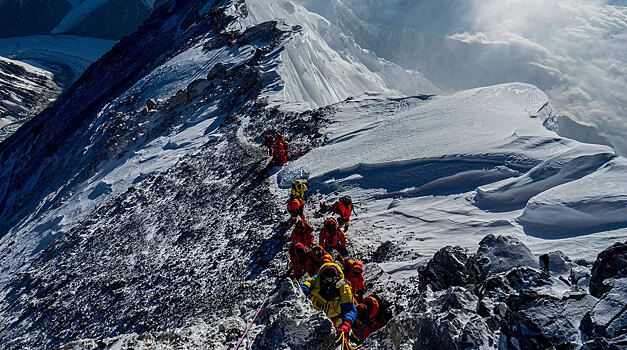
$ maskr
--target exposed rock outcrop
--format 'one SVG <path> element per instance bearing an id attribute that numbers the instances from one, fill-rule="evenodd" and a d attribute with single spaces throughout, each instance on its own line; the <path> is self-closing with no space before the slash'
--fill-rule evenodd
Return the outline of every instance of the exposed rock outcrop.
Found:
<path id="1" fill-rule="evenodd" d="M 476 254 L 467 255 L 461 247 L 446 247 L 439 250 L 427 264 L 418 269 L 420 291 L 386 326 L 366 340 L 366 348 L 396 349 L 536 349 L 617 349 L 624 345 L 627 332 L 627 316 L 624 297 L 627 293 L 627 278 L 609 278 L 604 285 L 608 291 L 601 300 L 586 292 L 589 268 L 572 261 L 561 252 L 552 252 L 537 259 L 525 245 L 515 238 L 489 235 L 482 240 Z M 611 254 L 621 252 L 616 245 L 600 255 L 595 265 L 606 264 Z"/>
<path id="2" fill-rule="evenodd" d="M 612 287 L 604 285 L 605 280 L 611 278 L 618 278 L 627 276 L 627 242 L 623 243 L 616 243 L 599 254 L 593 266 L 590 284 L 590 294 L 598 298 L 599 298 Z"/>

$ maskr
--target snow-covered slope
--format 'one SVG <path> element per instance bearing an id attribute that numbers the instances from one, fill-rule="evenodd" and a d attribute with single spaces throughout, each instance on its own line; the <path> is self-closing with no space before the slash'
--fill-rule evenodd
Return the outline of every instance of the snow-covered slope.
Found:
<path id="1" fill-rule="evenodd" d="M 366 289 L 385 295 L 393 304 L 406 307 L 405 319 L 416 318 L 416 313 L 445 314 L 450 303 L 464 310 L 455 326 L 484 317 L 489 320 L 476 323 L 491 342 L 503 335 L 503 344 L 526 343 L 520 325 L 530 319 L 542 324 L 537 338 L 552 346 L 571 336 L 573 347 L 587 341 L 572 328 L 560 333 L 550 324 L 561 315 L 555 311 L 547 322 L 540 315 L 544 309 L 504 303 L 538 293 L 544 302 L 568 303 L 572 291 L 580 303 L 568 304 L 568 310 L 578 310 L 560 323 L 574 327 L 597 309 L 586 335 L 601 332 L 602 296 L 589 296 L 586 290 L 592 259 L 612 242 L 626 239 L 624 207 L 627 180 L 619 176 L 625 162 L 608 147 L 583 144 L 560 137 L 550 130 L 557 122 L 546 96 L 534 86 L 514 83 L 442 95 L 417 72 L 405 71 L 365 50 L 330 22 L 289 1 L 212 1 L 176 1 L 157 9 L 139 31 L 123 39 L 93 65 L 68 89 L 61 99 L 0 144 L 0 346 L 4 348 L 129 349 L 134 346 L 199 349 L 232 349 L 262 302 L 267 301 L 244 346 L 262 349 L 328 348 L 334 337 L 332 325 L 322 314 L 313 310 L 289 274 L 286 238 L 291 230 L 284 212 L 288 183 L 297 177 L 308 178 L 313 192 L 306 209 L 312 225 L 319 229 L 325 214 L 317 206 L 337 199 L 337 192 L 351 194 L 357 205 L 348 235 L 350 256 L 365 262 Z M 487 311 L 479 307 L 476 292 L 430 289 L 450 287 L 426 279 L 424 265 L 443 245 L 477 247 L 476 280 L 468 277 L 450 288 L 469 288 L 467 283 L 499 281 L 495 295 L 485 299 Z M 262 135 L 280 130 L 303 157 L 282 168 L 266 169 L 268 161 Z M 535 255 L 557 248 L 580 261 L 563 266 L 583 278 L 563 281 L 555 274 L 547 277 Z M 562 229 L 578 235 L 556 232 L 543 213 L 547 206 L 552 213 L 571 213 L 571 208 L 596 218 L 583 227 L 580 221 L 559 222 Z M 463 247 L 451 259 L 460 270 L 466 269 Z M 403 332 L 382 330 L 381 345 Z M 571 188 L 584 185 L 599 188 L 577 193 Z M 420 338 L 438 340 L 435 328 Z M 606 209 L 613 210 L 614 221 L 600 215 Z M 414 341 L 410 334 L 402 337 L 403 347 Z"/>
<path id="2" fill-rule="evenodd" d="M 0 56 L 23 62 L 53 73 L 53 78 L 57 84 L 66 89 L 93 63 L 114 46 L 115 41 L 109 40 L 63 35 L 40 35 L 24 37 L 0 39 Z"/>
<path id="3" fill-rule="evenodd" d="M 625 41 L 622 35 L 627 27 L 625 2 L 591 2 L 583 0 L 571 0 L 560 2 L 538 2 L 526 7 L 523 2 L 471 1 L 462 2 L 449 0 L 435 1 L 345 0 L 296 0 L 309 10 L 324 17 L 354 39 L 359 45 L 404 68 L 420 71 L 431 81 L 444 90 L 459 90 L 515 81 L 529 83 L 539 87 L 550 97 L 557 113 L 587 125 L 573 130 L 577 123 L 570 122 L 558 131 L 560 135 L 586 142 L 602 140 L 611 142 L 620 154 L 625 155 L 625 104 L 623 71 L 617 68 L 624 59 Z"/>
<path id="4" fill-rule="evenodd" d="M 285 167 L 277 176 L 279 188 L 285 189 L 297 178 L 307 178 L 314 189 L 333 197 L 333 191 L 346 192 L 359 199 L 359 229 L 371 231 L 373 227 L 385 227 L 383 232 L 374 232 L 358 244 L 374 249 L 387 239 L 400 244 L 407 250 L 430 256 L 441 247 L 442 237 L 465 247 L 472 247 L 487 233 L 515 234 L 538 254 L 560 249 L 572 257 L 591 259 L 610 242 L 625 239 L 627 222 L 627 182 L 619 178 L 624 170 L 624 159 L 607 146 L 583 144 L 560 137 L 545 127 L 556 121 L 545 94 L 533 86 L 522 84 L 507 84 L 464 91 L 450 95 L 395 98 L 373 95 L 352 99 L 337 105 L 338 111 L 326 132 L 329 138 L 325 146 L 316 149 Z"/>
<path id="5" fill-rule="evenodd" d="M 150 114 L 141 111 L 144 101 L 150 98 L 165 100 L 171 98 L 178 104 L 188 101 L 184 95 L 176 95 L 179 90 L 185 90 L 192 82 L 205 76 L 218 61 L 234 68 L 251 59 L 259 59 L 256 46 L 243 34 L 235 48 L 226 47 L 226 33 L 206 33 L 202 31 L 214 24 L 208 15 L 208 9 L 203 9 L 204 20 L 193 27 L 201 33 L 192 45 L 177 36 L 169 40 L 179 44 L 181 48 L 168 49 L 169 42 L 159 37 L 152 39 L 154 44 L 137 47 L 133 44 L 145 39 L 139 38 L 152 36 L 151 26 L 118 44 L 74 85 L 60 106 L 37 119 L 37 123 L 44 123 L 44 118 L 50 118 L 59 132 L 68 132 L 64 125 L 81 126 L 80 132 L 74 133 L 70 139 L 53 138 L 36 146 L 45 149 L 60 147 L 66 149 L 65 157 L 53 159 L 45 158 L 44 163 L 22 162 L 9 158 L 3 173 L 23 185 L 18 189 L 8 185 L 2 189 L 3 235 L 9 230 L 26 242 L 4 259 L 6 265 L 18 267 L 43 248 L 40 242 L 46 242 L 71 227 L 97 205 L 125 191 L 130 185 L 171 166 L 180 156 L 192 151 L 207 140 L 209 126 L 215 129 L 226 113 L 209 103 L 184 118 L 176 117 L 177 123 L 187 119 L 186 124 L 194 124 L 195 128 L 183 128 L 162 139 L 150 131 L 155 125 Z M 348 90 L 344 80 L 340 80 L 331 73 L 353 74 L 360 69 L 364 76 L 381 81 L 389 78 L 384 71 L 371 72 L 354 59 L 348 61 L 336 54 L 332 72 L 328 72 L 328 81 L 309 81 L 301 76 L 303 71 L 284 68 L 293 61 L 283 53 L 292 49 L 291 41 L 300 42 L 300 36 L 312 36 L 319 45 L 325 44 L 314 31 L 303 32 L 302 28 L 285 24 L 277 24 L 280 30 L 291 34 L 288 45 L 266 56 L 259 75 L 263 78 L 262 94 L 269 97 L 272 104 L 283 95 L 282 102 L 301 103 L 314 106 L 319 103 L 336 102 L 348 93 L 359 94 L 370 88 L 395 93 L 391 89 L 371 83 L 365 87 L 357 83 Z M 164 8 L 160 26 L 180 35 L 194 35 L 178 32 L 178 18 L 169 14 L 174 10 Z M 311 94 L 294 98 L 293 92 L 302 86 L 305 81 L 311 91 L 327 90 L 334 93 L 319 99 Z M 328 63 L 317 59 L 303 62 L 300 66 L 307 71 L 325 72 Z M 24 147 L 16 141 L 38 126 L 30 125 L 31 129 L 16 137 L 14 143 L 5 145 L 6 152 L 13 152 L 14 147 Z M 134 80 L 126 81 L 124 89 L 117 89 L 117 76 L 132 76 Z M 29 159 L 41 157 L 39 152 L 18 152 L 20 158 Z M 83 109 L 75 110 L 76 100 L 86 100 L 96 100 L 96 107 L 82 102 Z M 128 59 L 134 62 L 129 65 L 121 64 L 118 55 L 129 50 Z M 380 61 L 375 67 L 391 66 L 393 75 L 400 74 L 401 69 Z M 70 167 L 65 167 L 69 159 L 81 159 Z M 106 74 L 106 79 L 90 78 L 95 74 Z M 57 179 L 53 182 L 44 181 L 43 189 L 39 184 L 44 178 Z M 141 123 L 136 120 L 138 113 L 145 113 L 139 118 L 147 120 Z M 179 7 L 183 9 L 200 5 L 190 4 Z M 69 119 L 64 109 L 72 109 Z M 27 200 L 20 200 L 26 193 L 30 193 Z M 86 117 L 91 118 L 89 122 L 82 120 Z M 142 60 L 134 60 L 141 54 Z M 81 174 L 77 180 L 75 171 Z M 19 200 L 21 207 L 14 206 Z M 54 122 L 56 117 L 63 122 Z M 328 55 L 333 52 L 327 47 Z M 120 72 L 112 75 L 111 70 Z M 83 111 L 96 109 L 88 113 Z"/>
<path id="6" fill-rule="evenodd" d="M 21 62 L 15 61 L 0 57 L 0 143 L 18 127 L 49 105 L 60 94 L 61 89 L 53 80 L 53 75 L 49 72 L 42 70 Z"/>

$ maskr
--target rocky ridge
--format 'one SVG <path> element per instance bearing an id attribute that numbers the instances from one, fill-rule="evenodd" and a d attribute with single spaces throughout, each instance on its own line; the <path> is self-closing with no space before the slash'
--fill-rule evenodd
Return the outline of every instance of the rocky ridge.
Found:
<path id="1" fill-rule="evenodd" d="M 396 300 L 398 313 L 385 327 L 366 341 L 365 347 L 381 349 L 462 349 L 474 348 L 489 349 L 620 349 L 627 345 L 626 300 L 618 295 L 625 295 L 625 268 L 621 265 L 626 256 L 625 249 L 626 243 L 618 243 L 602 252 L 593 267 L 585 261 L 572 262 L 561 252 L 557 251 L 537 257 L 522 243 L 512 237 L 488 235 L 482 240 L 476 253 L 470 254 L 458 247 L 446 247 L 437 252 L 427 265 L 420 267 L 418 281 L 407 295 Z M 604 292 L 600 294 L 595 286 L 601 279 Z M 609 264 L 618 268 L 602 266 Z"/>
<path id="2" fill-rule="evenodd" d="M 52 73 L 31 66 L 23 63 L 0 57 L 0 142 L 10 135 L 16 129 L 52 103 L 61 92 L 62 88 L 54 82 Z"/>

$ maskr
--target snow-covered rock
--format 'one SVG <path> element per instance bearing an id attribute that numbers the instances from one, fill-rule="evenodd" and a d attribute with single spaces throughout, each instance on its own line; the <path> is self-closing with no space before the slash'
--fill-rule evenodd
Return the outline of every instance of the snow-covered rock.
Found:
<path id="1" fill-rule="evenodd" d="M 536 268 L 540 267 L 537 257 L 531 251 L 527 246 L 514 237 L 487 235 L 479 244 L 479 248 L 476 255 L 472 260 L 476 267 L 475 268 L 478 272 L 486 275 L 507 272 L 516 267 L 525 266 Z"/>
<path id="2" fill-rule="evenodd" d="M 51 104 L 61 92 L 61 88 L 54 82 L 52 73 L 32 66 L 25 63 L 0 57 L 0 142 L 13 133 L 14 130 Z"/>
<path id="3" fill-rule="evenodd" d="M 607 280 L 608 290 L 598 301 L 592 310 L 587 313 L 581 323 L 580 329 L 586 341 L 585 345 L 592 349 L 596 348 L 600 346 L 611 349 L 623 347 L 627 345 L 627 339 L 625 335 L 627 332 L 627 302 L 625 296 L 627 293 L 627 278 L 624 277 Z"/>
<path id="4" fill-rule="evenodd" d="M 470 283 L 471 277 L 467 269 L 468 257 L 465 251 L 460 247 L 455 247 L 447 246 L 436 252 L 428 264 L 419 268 L 418 272 L 420 285 L 420 289 L 424 290 L 428 284 L 433 290 L 438 291 L 454 286 L 463 286 Z"/>
<path id="5" fill-rule="evenodd" d="M 413 295 L 399 313 L 390 320 L 385 328 L 375 333 L 366 341 L 365 346 L 383 349 L 401 349 L 408 348 L 437 349 L 481 348 L 486 349 L 517 349 L 580 348 L 587 340 L 619 342 L 615 337 L 626 324 L 619 317 L 624 310 L 624 301 L 617 300 L 623 291 L 622 280 L 614 283 L 616 290 L 604 300 L 599 300 L 582 290 L 572 292 L 564 286 L 563 282 L 538 269 L 535 259 L 520 259 L 521 254 L 513 253 L 501 257 L 501 264 L 509 268 L 488 269 L 484 275 L 480 275 L 474 280 L 434 292 L 432 286 L 437 288 L 440 282 L 424 281 L 427 286 L 419 295 Z M 482 241 L 499 242 L 505 247 L 511 247 L 515 250 L 528 252 L 522 243 L 514 245 L 507 243 L 504 237 L 495 238 L 488 236 Z M 485 242 L 475 255 L 468 256 L 468 261 L 479 261 L 485 253 Z M 433 257 L 426 266 L 433 266 L 443 259 Z M 565 260 L 569 259 L 561 254 L 550 254 L 555 262 L 559 256 Z M 445 248 L 436 255 L 451 252 L 451 248 Z M 555 270 L 555 263 L 549 265 Z M 607 333 L 612 329 L 616 333 Z"/>
<path id="6" fill-rule="evenodd" d="M 563 252 L 559 251 L 556 251 L 541 255 L 539 259 L 541 267 L 546 271 L 554 275 L 561 276 L 569 275 L 572 269 L 577 267 L 577 264 L 573 263 Z"/>
<path id="7" fill-rule="evenodd" d="M 602 251 L 598 256 L 592 268 L 592 274 L 590 282 L 590 294 L 598 298 L 602 297 L 604 293 L 611 289 L 613 287 L 605 285 L 605 280 L 615 278 L 622 278 L 627 276 L 627 242 L 618 242 Z"/>

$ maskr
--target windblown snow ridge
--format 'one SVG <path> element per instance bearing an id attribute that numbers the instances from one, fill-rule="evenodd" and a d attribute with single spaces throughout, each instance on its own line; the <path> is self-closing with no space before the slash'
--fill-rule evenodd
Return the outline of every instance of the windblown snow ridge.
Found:
<path id="1" fill-rule="evenodd" d="M 579 234 L 588 234 L 627 226 L 627 212 L 624 205 L 627 194 L 627 181 L 616 178 L 623 169 L 624 159 L 607 146 L 580 143 L 560 137 L 545 127 L 553 124 L 556 118 L 546 97 L 540 90 L 530 85 L 512 83 L 428 98 L 391 99 L 377 94 L 350 99 L 336 105 L 338 111 L 327 131 L 330 135 L 327 143 L 286 167 L 278 175 L 279 186 L 284 188 L 297 178 L 307 178 L 314 188 L 326 194 L 357 189 L 370 193 L 363 199 L 405 198 L 454 195 L 476 192 L 468 203 L 486 212 L 512 212 L 525 209 L 520 221 L 525 232 L 540 237 L 567 237 Z M 580 219 L 570 220 L 578 215 Z"/>

